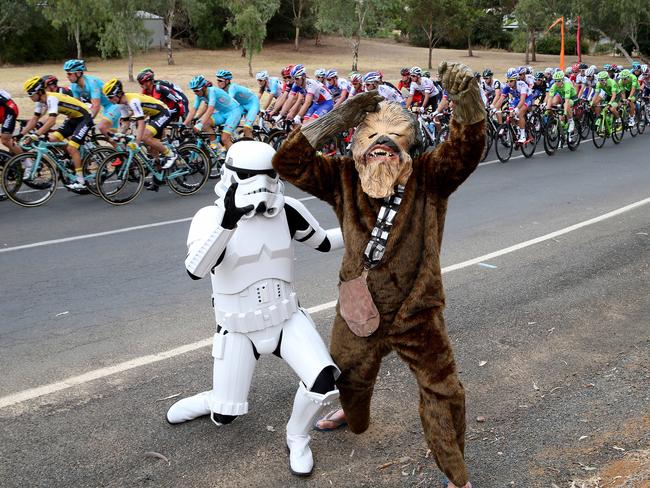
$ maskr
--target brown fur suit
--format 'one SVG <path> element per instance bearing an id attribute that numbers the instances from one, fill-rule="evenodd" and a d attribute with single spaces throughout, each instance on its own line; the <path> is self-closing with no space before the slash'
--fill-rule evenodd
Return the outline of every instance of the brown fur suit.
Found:
<path id="1" fill-rule="evenodd" d="M 381 317 L 379 329 L 369 337 L 358 337 L 352 333 L 337 309 L 331 340 L 331 354 L 342 372 L 337 382 L 350 430 L 359 434 L 368 428 L 371 395 L 382 358 L 394 350 L 407 364 L 416 377 L 420 394 L 419 411 L 426 439 L 440 468 L 456 486 L 464 486 L 468 480 L 464 460 L 465 411 L 463 388 L 458 378 L 453 355 L 443 316 L 445 300 L 441 277 L 440 250 L 448 197 L 475 169 L 482 155 L 485 128 L 483 120 L 466 126 L 452 119 L 450 139 L 434 151 L 414 158 L 412 172 L 407 182 L 404 197 L 396 217 L 381 264 L 368 272 L 368 285 Z M 277 152 L 273 163 L 280 175 L 293 184 L 332 205 L 340 223 L 345 243 L 345 250 L 339 277 L 343 282 L 358 277 L 363 269 L 363 253 L 375 223 L 382 200 L 370 197 L 364 192 L 353 158 L 325 157 L 316 151 L 301 131 L 295 131 Z"/>

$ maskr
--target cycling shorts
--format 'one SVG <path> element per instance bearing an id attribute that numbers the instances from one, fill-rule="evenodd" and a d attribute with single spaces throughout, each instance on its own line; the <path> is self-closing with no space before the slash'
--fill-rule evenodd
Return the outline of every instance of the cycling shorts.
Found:
<path id="1" fill-rule="evenodd" d="M 519 104 L 520 102 L 520 98 L 516 98 L 509 101 L 509 107 L 512 109 L 516 108 Z M 524 105 L 527 108 L 531 106 L 533 102 L 533 98 L 534 98 L 532 94 L 531 94 L 526 97 Z"/>
<path id="2" fill-rule="evenodd" d="M 237 107 L 229 111 L 224 113 L 215 111 L 212 115 L 212 119 L 215 125 L 215 126 L 224 125 L 223 132 L 226 133 L 233 134 L 238 126 L 242 116 L 241 106 L 237 106 Z"/>
<path id="3" fill-rule="evenodd" d="M 113 104 L 102 107 L 101 114 L 102 118 L 109 120 L 112 128 L 118 130 L 119 128 L 121 116 L 121 111 L 119 106 L 115 104 Z"/>
<path id="4" fill-rule="evenodd" d="M 146 129 L 153 134 L 154 138 L 161 139 L 162 134 L 165 128 L 171 121 L 172 117 L 169 111 L 167 110 L 149 119 L 146 126 Z"/>
<path id="5" fill-rule="evenodd" d="M 311 105 L 305 114 L 305 118 L 317 118 L 327 113 L 333 109 L 334 102 L 330 99 L 331 100 L 325 100 L 319 103 L 315 102 L 311 104 Z"/>
<path id="6" fill-rule="evenodd" d="M 84 143 L 84 141 L 94 124 L 91 116 L 87 114 L 87 116 L 76 118 L 67 118 L 62 126 L 57 129 L 53 134 L 58 140 L 68 139 L 68 145 L 78 148 Z"/>
<path id="7" fill-rule="evenodd" d="M 618 106 L 620 99 L 620 95 L 618 94 L 614 97 L 612 97 L 602 90 L 600 92 L 600 96 L 603 102 L 614 108 Z"/>
<path id="8" fill-rule="evenodd" d="M 259 98 L 254 98 L 246 104 L 241 104 L 241 109 L 245 117 L 244 127 L 252 128 L 253 125 L 258 115 L 260 108 Z"/>
<path id="9" fill-rule="evenodd" d="M 573 106 L 578 100 L 578 98 L 576 94 L 568 99 L 570 107 L 571 106 Z M 563 93 L 557 93 L 553 96 L 559 96 L 563 104 L 566 100 L 567 102 L 567 99 Z"/>
<path id="10" fill-rule="evenodd" d="M 10 105 L 8 102 L 5 106 L 0 107 L 0 125 L 1 123 L 0 133 L 5 134 L 13 134 L 15 127 L 18 114 L 19 113 L 18 108 L 12 100 Z"/>

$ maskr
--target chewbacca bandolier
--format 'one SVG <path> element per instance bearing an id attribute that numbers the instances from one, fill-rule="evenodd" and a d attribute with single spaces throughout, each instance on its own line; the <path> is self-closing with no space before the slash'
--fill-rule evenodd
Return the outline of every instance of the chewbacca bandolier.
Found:
<path id="1" fill-rule="evenodd" d="M 484 147 L 485 115 L 478 85 L 470 69 L 463 65 L 442 63 L 439 72 L 450 99 L 455 103 L 449 140 L 431 152 L 419 154 L 419 131 L 415 118 L 398 104 L 383 101 L 375 91 L 358 95 L 325 116 L 291 134 L 274 157 L 274 166 L 281 176 L 303 190 L 332 205 L 340 223 L 345 241 L 345 252 L 340 271 L 341 283 L 367 276 L 367 288 L 379 314 L 379 328 L 366 337 L 356 335 L 341 314 L 341 298 L 332 331 L 331 353 L 342 373 L 337 382 L 341 395 L 341 402 L 351 431 L 359 434 L 368 428 L 371 395 L 382 358 L 393 350 L 407 363 L 417 379 L 420 395 L 419 411 L 426 439 L 439 467 L 455 486 L 469 486 L 464 459 L 465 413 L 464 391 L 458 377 L 453 354 L 443 318 L 445 299 L 441 278 L 440 249 L 448 198 L 478 165 Z M 371 237 L 383 205 L 392 205 L 402 192 L 380 259 L 369 267 L 367 249 L 371 247 Z M 323 157 L 315 148 L 340 131 L 358 125 L 352 147 L 353 157 Z"/>

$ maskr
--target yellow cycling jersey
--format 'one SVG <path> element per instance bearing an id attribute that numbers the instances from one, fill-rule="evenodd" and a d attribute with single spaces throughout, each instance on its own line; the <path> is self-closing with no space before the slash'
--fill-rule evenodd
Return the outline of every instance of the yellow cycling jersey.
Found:
<path id="1" fill-rule="evenodd" d="M 122 117 L 128 117 L 130 111 L 133 113 L 134 118 L 139 119 L 144 118 L 144 116 L 154 117 L 167 111 L 167 106 L 158 100 L 150 96 L 138 93 L 125 93 L 124 96 L 126 97 L 128 106 L 124 104 L 120 104 L 120 108 L 122 112 Z"/>
<path id="2" fill-rule="evenodd" d="M 46 92 L 47 100 L 45 103 L 36 101 L 35 112 L 38 115 L 42 114 L 47 108 L 48 115 L 54 116 L 61 114 L 73 119 L 85 117 L 90 117 L 90 112 L 84 103 L 79 100 L 64 94 L 56 92 Z"/>

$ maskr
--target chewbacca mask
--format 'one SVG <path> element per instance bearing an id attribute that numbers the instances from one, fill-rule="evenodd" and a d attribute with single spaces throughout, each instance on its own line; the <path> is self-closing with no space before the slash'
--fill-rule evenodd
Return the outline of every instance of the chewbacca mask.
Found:
<path id="1" fill-rule="evenodd" d="M 368 113 L 363 121 L 358 127 L 352 141 L 352 154 L 360 179 L 363 191 L 372 198 L 384 198 L 392 195 L 397 184 L 405 185 L 412 172 L 413 157 L 421 145 L 421 141 L 418 123 L 414 116 L 398 103 L 384 101 L 379 104 L 379 111 Z"/>

